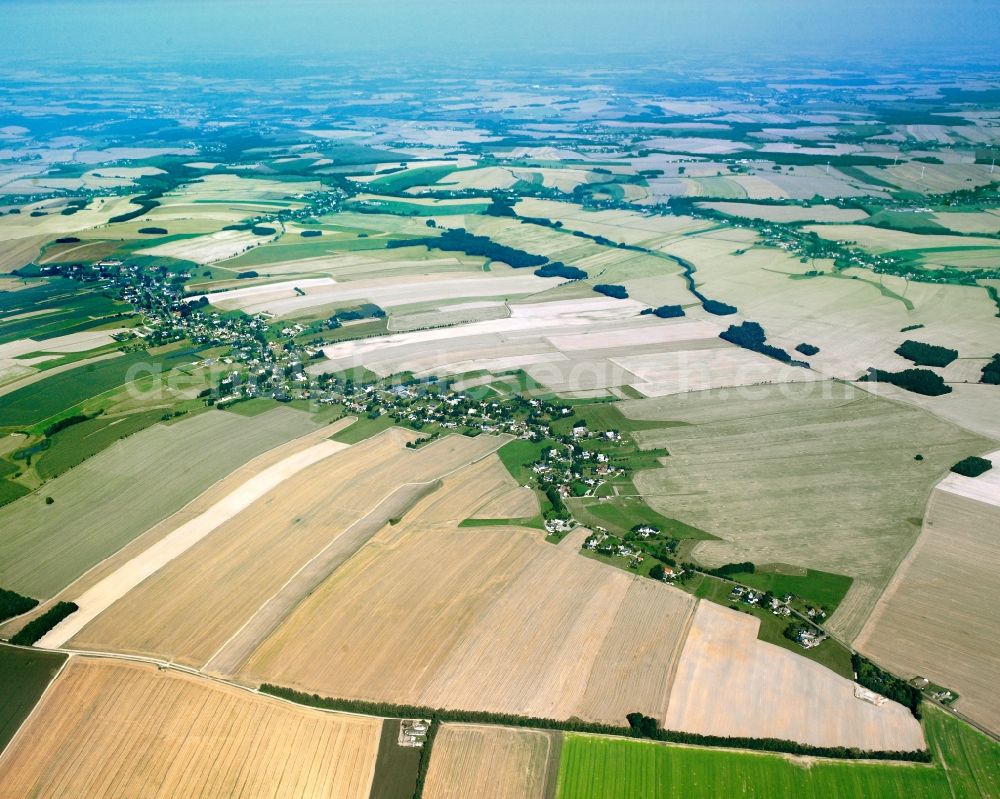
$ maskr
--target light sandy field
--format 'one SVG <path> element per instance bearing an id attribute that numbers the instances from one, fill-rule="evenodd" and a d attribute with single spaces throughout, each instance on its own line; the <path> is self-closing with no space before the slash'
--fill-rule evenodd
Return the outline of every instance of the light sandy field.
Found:
<path id="1" fill-rule="evenodd" d="M 388 330 L 395 332 L 407 332 L 445 325 L 453 326 L 504 318 L 511 314 L 504 301 L 483 301 L 470 303 L 457 303 L 453 305 L 438 305 L 432 310 L 419 310 L 411 312 L 407 306 L 399 306 L 388 320 Z M 415 307 L 423 309 L 422 304 Z"/>
<path id="2" fill-rule="evenodd" d="M 663 320 L 637 313 L 644 307 L 641 303 L 604 298 L 592 294 L 582 299 L 510 304 L 510 317 L 466 324 L 443 329 L 415 331 L 380 337 L 376 340 L 343 342 L 324 348 L 327 360 L 308 367 L 311 372 L 334 371 L 361 363 L 381 375 L 409 369 L 417 373 L 458 374 L 477 369 L 496 370 L 523 367 L 537 380 L 555 391 L 577 391 L 602 386 L 615 386 L 640 382 L 638 377 L 609 360 L 616 357 L 675 349 L 692 349 L 700 342 L 718 343 L 718 322 L 694 318 Z"/>
<path id="3" fill-rule="evenodd" d="M 328 277 L 323 278 L 306 278 L 251 285 L 241 288 L 229 289 L 225 291 L 206 294 L 192 294 L 191 301 L 196 300 L 203 296 L 210 298 L 214 301 L 232 303 L 239 301 L 253 302 L 263 297 L 270 296 L 281 297 L 298 296 L 295 290 L 335 285 L 336 281 Z"/>
<path id="4" fill-rule="evenodd" d="M 903 190 L 924 193 L 943 193 L 970 189 L 977 186 L 989 184 L 992 178 L 989 165 L 973 164 L 944 164 L 940 165 L 913 163 L 905 163 L 889 167 L 859 167 L 862 171 L 897 185 Z"/>
<path id="5" fill-rule="evenodd" d="M 646 397 L 654 397 L 691 391 L 738 386 L 750 386 L 768 383 L 786 383 L 821 379 L 816 373 L 804 368 L 791 366 L 759 354 L 734 346 L 725 345 L 710 349 L 685 350 L 611 358 L 612 362 L 635 375 L 643 381 L 631 384 Z"/>
<path id="6" fill-rule="evenodd" d="M 471 514 L 470 518 L 481 519 L 524 519 L 536 516 L 540 511 L 537 498 L 533 491 L 527 486 L 514 486 L 487 502 Z"/>
<path id="7" fill-rule="evenodd" d="M 699 602 L 679 665 L 664 726 L 669 729 L 723 736 L 772 737 L 818 746 L 844 746 L 870 750 L 915 750 L 925 748 L 921 727 L 906 707 L 890 701 L 879 707 L 854 697 L 854 683 L 821 665 L 775 645 L 757 640 L 758 619 L 703 600 Z"/>
<path id="8" fill-rule="evenodd" d="M 308 415 L 285 407 L 251 418 L 214 410 L 170 425 L 156 425 L 121 441 L 46 484 L 45 492 L 28 495 L 0 509 L 0 586 L 42 599 L 52 596 L 104 558 L 186 504 L 214 482 L 266 450 L 311 431 L 316 426 Z M 45 505 L 44 496 L 53 496 L 54 504 Z"/>
<path id="9" fill-rule="evenodd" d="M 769 342 L 795 355 L 794 348 L 804 342 L 820 347 L 818 355 L 802 358 L 823 375 L 855 380 L 871 366 L 896 371 L 913 365 L 893 352 L 907 338 L 957 349 L 963 358 L 989 357 L 995 350 L 1000 328 L 995 305 L 981 287 L 910 282 L 860 269 L 849 269 L 836 276 L 827 262 L 805 263 L 779 250 L 751 246 L 755 239 L 750 231 L 722 230 L 684 238 L 668 245 L 666 251 L 692 262 L 701 292 L 737 306 L 739 314 L 721 321 L 737 324 L 741 318 L 756 321 L 764 327 Z M 806 271 L 813 269 L 828 272 L 818 277 L 804 277 Z M 902 328 L 921 323 L 924 328 L 904 333 Z M 819 232 L 838 226 L 816 226 Z"/>
<path id="10" fill-rule="evenodd" d="M 996 391 L 994 386 L 979 384 L 954 384 L 952 393 L 939 397 L 926 397 L 891 386 L 878 384 L 879 395 L 922 408 L 945 420 L 974 433 L 1000 442 L 1000 392 Z M 864 387 L 868 384 L 858 384 Z"/>
<path id="11" fill-rule="evenodd" d="M 291 316 L 312 308 L 367 301 L 372 302 L 384 308 L 421 302 L 450 299 L 512 297 L 539 292 L 560 282 L 555 278 L 540 278 L 530 273 L 495 275 L 484 273 L 476 276 L 424 275 L 357 280 L 347 284 L 328 282 L 301 287 L 303 294 L 299 294 L 291 287 L 265 291 L 273 287 L 260 287 L 261 291 L 250 295 L 233 295 L 229 290 L 207 295 L 212 304 L 224 310 L 241 310 L 251 314 L 264 312 L 280 316 Z"/>
<path id="12" fill-rule="evenodd" d="M 11 797 L 159 797 L 175 799 L 182 797 L 237 796 L 256 799 L 304 796 L 337 799 L 367 799 L 373 778 L 381 728 L 380 719 L 317 712 L 174 671 L 159 671 L 153 666 L 73 657 L 0 759 L 0 795 Z"/>
<path id="13" fill-rule="evenodd" d="M 232 258 L 269 240 L 271 236 L 258 236 L 250 231 L 230 230 L 221 230 L 206 236 L 176 240 L 149 248 L 135 251 L 137 255 L 160 256 L 192 261 L 199 264 L 207 264 Z"/>
<path id="14" fill-rule="evenodd" d="M 967 454 L 987 450 L 992 442 L 965 432 L 914 407 L 878 398 L 846 384 L 826 382 L 751 387 L 723 392 L 709 391 L 621 403 L 622 411 L 633 418 L 681 421 L 689 424 L 636 432 L 642 447 L 666 447 L 670 453 L 662 468 L 637 473 L 635 484 L 654 509 L 719 536 L 721 540 L 698 543 L 694 555 L 708 566 L 748 560 L 758 563 L 779 562 L 849 575 L 855 581 L 828 625 L 848 641 L 858 634 L 895 570 L 919 534 L 919 520 L 931 488 L 948 467 Z"/>
<path id="15" fill-rule="evenodd" d="M 471 189 L 484 190 L 509 188 L 519 181 L 511 169 L 492 166 L 455 172 L 438 181 L 435 186 L 455 191 Z M 411 194 L 418 194 L 424 187 L 415 187 L 405 192 Z"/>
<path id="16" fill-rule="evenodd" d="M 859 246 L 877 253 L 899 250 L 954 248 L 979 248 L 987 250 L 1000 248 L 1000 241 L 972 236 L 930 235 L 859 225 L 818 225 L 807 226 L 806 230 L 813 231 L 823 238 L 827 240 L 856 242 Z M 944 253 L 931 252 L 928 256 L 932 260 L 948 256 Z"/>
<path id="17" fill-rule="evenodd" d="M 136 207 L 129 205 L 129 197 L 107 197 L 95 199 L 78 212 L 65 217 L 57 210 L 52 210 L 44 216 L 32 217 L 30 211 L 44 209 L 45 202 L 23 207 L 20 215 L 0 215 L 0 272 L 8 273 L 30 262 L 37 257 L 43 244 L 52 239 L 81 231 L 106 222 L 111 217 Z"/>
<path id="18" fill-rule="evenodd" d="M 427 775 L 423 795 L 429 799 L 525 799 L 546 797 L 546 779 L 553 736 L 545 732 L 511 728 L 445 724 L 438 731 L 434 741 L 433 754 Z"/>
<path id="19" fill-rule="evenodd" d="M 486 436 L 470 439 L 454 435 L 413 451 L 403 445 L 412 437 L 393 430 L 309 466 L 220 526 L 101 614 L 70 641 L 73 648 L 108 650 L 157 655 L 200 667 L 218 653 L 235 633 L 259 613 L 268 613 L 267 604 L 297 572 L 351 530 L 353 524 L 403 484 L 427 482 L 500 446 L 505 440 Z M 349 556 L 368 539 L 362 537 L 344 557 Z M 368 532 L 368 538 L 377 531 L 381 523 Z"/>
<path id="20" fill-rule="evenodd" d="M 992 209 L 984 209 L 983 211 L 966 213 L 952 212 L 936 212 L 929 217 L 935 222 L 951 230 L 964 233 L 986 233 L 995 234 L 1000 233 L 1000 213 Z"/>
<path id="21" fill-rule="evenodd" d="M 923 532 L 891 582 L 856 644 L 861 650 L 903 677 L 923 676 L 960 694 L 958 710 L 994 731 L 1000 731 L 1000 699 L 996 690 L 996 679 L 1000 671 L 1000 651 L 996 644 L 996 627 L 993 600 L 1000 592 L 996 565 L 1000 557 L 1000 480 L 997 467 L 974 480 L 951 473 L 932 494 L 924 521 Z M 993 453 L 994 462 L 1000 465 L 1000 453 Z"/>
<path id="22" fill-rule="evenodd" d="M 0 344 L 0 384 L 8 384 L 16 380 L 19 387 L 25 384 L 24 380 L 37 372 L 34 366 L 67 353 L 84 352 L 113 342 L 112 334 L 121 332 L 122 328 L 102 331 L 93 331 L 71 334 L 41 341 L 28 338 Z M 43 353 L 32 357 L 25 357 L 32 353 Z M 46 372 L 50 375 L 56 372 Z M 80 365 L 74 362 L 73 366 Z"/>
<path id="23" fill-rule="evenodd" d="M 661 717 L 694 600 L 676 589 L 630 575 L 577 554 L 585 532 L 580 530 L 556 546 L 546 543 L 538 531 L 512 527 L 457 528 L 456 524 L 509 485 L 486 460 L 449 478 L 397 526 L 385 529 L 325 581 L 253 655 L 240 677 L 252 681 L 264 680 L 329 695 L 565 718 L 575 715 L 621 725 L 634 708 Z"/>
<path id="24" fill-rule="evenodd" d="M 184 524 L 75 599 L 79 609 L 52 629 L 36 643 L 40 648 L 59 648 L 99 615 L 127 593 L 181 555 L 222 525 L 304 469 L 347 447 L 347 445 L 328 439 L 289 456 L 259 473 L 195 518 Z"/>
<path id="25" fill-rule="evenodd" d="M 813 205 L 809 207 L 791 206 L 759 205 L 747 203 L 704 202 L 698 206 L 730 215 L 753 218 L 782 223 L 804 221 L 847 223 L 858 221 L 869 217 L 866 213 L 859 209 L 840 208 L 832 205 Z"/>
<path id="26" fill-rule="evenodd" d="M 657 249 L 665 242 L 687 233 L 712 227 L 712 222 L 681 216 L 647 216 L 633 211 L 619 210 L 588 211 L 576 204 L 556 201 L 527 198 L 519 201 L 515 207 L 519 214 L 526 217 L 540 217 L 562 222 L 565 230 L 577 230 L 593 235 L 600 235 L 619 243 L 636 244 L 652 249 Z"/>
<path id="27" fill-rule="evenodd" d="M 8 636 L 14 633 L 32 618 L 40 614 L 56 601 L 74 601 L 179 528 L 200 516 L 259 474 L 292 456 L 326 440 L 353 420 L 352 416 L 325 426 L 312 428 L 308 433 L 275 446 L 234 469 L 183 507 L 134 538 L 113 554 L 89 570 L 48 601 L 42 603 L 26 615 L 0 626 L 0 635 Z"/>

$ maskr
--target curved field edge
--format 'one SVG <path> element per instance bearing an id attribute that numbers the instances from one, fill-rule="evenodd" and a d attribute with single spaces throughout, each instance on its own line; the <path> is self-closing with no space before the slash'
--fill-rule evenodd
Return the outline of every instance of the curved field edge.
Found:
<path id="1" fill-rule="evenodd" d="M 776 755 L 660 744 L 573 734 L 565 736 L 559 773 L 557 799 L 608 799 L 626 796 L 635 799 L 742 796 L 751 799 L 793 795 L 805 799 L 833 799 L 863 796 L 908 799 L 986 799 L 1000 792 L 1000 745 L 943 712 L 936 709 L 928 711 L 924 728 L 934 754 L 934 764 L 924 765 L 811 761 Z"/>

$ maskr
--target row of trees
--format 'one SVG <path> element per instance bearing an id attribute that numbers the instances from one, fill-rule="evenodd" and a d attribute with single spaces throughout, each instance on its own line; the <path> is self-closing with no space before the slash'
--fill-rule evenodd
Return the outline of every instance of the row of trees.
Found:
<path id="1" fill-rule="evenodd" d="M 904 680 L 882 669 L 870 661 L 855 652 L 852 656 L 852 666 L 856 675 L 857 682 L 861 685 L 909 708 L 916 719 L 921 719 L 920 705 L 922 698 L 921 691 Z"/>
<path id="2" fill-rule="evenodd" d="M 727 330 L 720 333 L 719 337 L 736 345 L 762 354 L 785 363 L 802 366 L 807 366 L 804 362 L 795 360 L 784 350 L 766 343 L 766 336 L 760 324 L 750 321 L 746 321 L 738 325 L 731 325 Z"/>
<path id="3" fill-rule="evenodd" d="M 13 644 L 24 646 L 30 646 L 40 639 L 60 622 L 78 609 L 77 605 L 72 602 L 60 601 L 47 611 L 27 624 L 9 640 Z"/>
<path id="4" fill-rule="evenodd" d="M 27 612 L 37 606 L 39 601 L 33 598 L 24 596 L 12 591 L 0 588 L 0 622 L 4 621 Z"/>
<path id="5" fill-rule="evenodd" d="M 930 753 L 926 751 L 869 751 L 844 747 L 818 747 L 781 739 L 716 736 L 661 729 L 657 720 L 639 713 L 632 713 L 627 716 L 628 727 L 588 722 L 577 719 L 560 720 L 501 713 L 430 708 L 419 706 L 330 698 L 264 683 L 260 691 L 303 705 L 325 709 L 394 718 L 428 718 L 440 722 L 460 722 L 579 732 L 621 737 L 647 738 L 658 741 L 714 747 L 726 747 L 843 759 L 868 759 L 919 762 L 930 762 Z"/>

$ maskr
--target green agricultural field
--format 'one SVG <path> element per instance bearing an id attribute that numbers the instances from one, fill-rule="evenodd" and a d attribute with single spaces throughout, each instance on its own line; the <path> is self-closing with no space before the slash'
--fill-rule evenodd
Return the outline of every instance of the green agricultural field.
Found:
<path id="1" fill-rule="evenodd" d="M 28 337 L 41 340 L 88 330 L 105 324 L 108 319 L 113 319 L 132 310 L 132 306 L 117 301 L 92 288 L 83 288 L 75 281 L 59 279 L 45 281 L 15 292 L 0 292 L 0 344 Z M 27 312 L 34 315 L 24 317 Z"/>
<path id="2" fill-rule="evenodd" d="M 954 462 L 970 452 L 994 450 L 996 444 L 915 407 L 875 396 L 846 384 L 830 382 L 789 390 L 787 386 L 755 386 L 748 398 L 735 393 L 709 391 L 653 400 L 625 401 L 618 406 L 633 419 L 683 421 L 688 425 L 636 431 L 633 435 L 642 447 L 665 447 L 670 453 L 661 466 L 638 472 L 633 480 L 646 502 L 659 513 L 716 535 L 722 540 L 699 543 L 693 551 L 695 561 L 713 567 L 732 562 L 781 563 L 852 577 L 853 583 L 830 622 L 833 631 L 849 639 L 857 634 L 895 569 L 920 532 L 921 519 L 930 490 Z"/>
<path id="3" fill-rule="evenodd" d="M 171 413 L 161 408 L 122 416 L 101 416 L 64 429 L 48 439 L 50 445 L 35 458 L 34 465 L 40 477 L 47 480 L 56 477 L 105 449 L 116 441 L 127 437 L 163 420 L 164 413 Z"/>
<path id="4" fill-rule="evenodd" d="M 365 418 L 359 419 L 347 427 L 331 436 L 332 440 L 347 444 L 354 444 L 371 437 L 394 425 L 394 420 L 386 414 L 373 419 Z"/>
<path id="5" fill-rule="evenodd" d="M 139 351 L 81 366 L 43 379 L 0 397 L 0 418 L 5 426 L 27 426 L 36 424 L 59 414 L 86 400 L 110 390 L 124 385 L 131 380 L 148 377 L 152 370 L 164 373 L 177 366 L 199 359 L 198 355 L 187 348 L 156 352 Z"/>
<path id="6" fill-rule="evenodd" d="M 97 563 L 195 498 L 202 491 L 257 455 L 284 442 L 316 429 L 316 422 L 307 414 L 288 408 L 280 408 L 251 419 L 220 411 L 209 411 L 173 424 L 158 424 L 114 444 L 78 466 L 46 484 L 45 488 L 0 509 L 0 586 L 37 598 L 49 598 Z M 46 504 L 44 496 L 52 496 L 53 504 Z"/>
<path id="7" fill-rule="evenodd" d="M 0 752 L 6 746 L 30 712 L 66 659 L 65 654 L 25 649 L 0 644 L 0 683 L 3 699 L 0 703 Z"/>
<path id="8" fill-rule="evenodd" d="M 581 499 L 569 502 L 575 514 L 580 521 L 586 524 L 594 523 L 607 528 L 611 532 L 623 534 L 640 524 L 648 524 L 658 527 L 662 533 L 680 539 L 707 540 L 717 538 L 714 535 L 680 521 L 663 516 L 652 509 L 642 499 L 635 497 L 616 497 L 603 500 L 589 499 Z"/>
<path id="9" fill-rule="evenodd" d="M 792 593 L 811 606 L 825 607 L 831 615 L 849 589 L 852 582 L 851 577 L 816 570 L 808 569 L 805 574 L 787 574 L 776 571 L 759 570 L 752 574 L 740 573 L 731 575 L 731 579 L 763 591 L 769 591 L 776 596 Z"/>
<path id="10" fill-rule="evenodd" d="M 398 745 L 399 730 L 401 722 L 396 719 L 387 719 L 383 721 L 374 775 L 369 799 L 412 799 L 416 786 L 422 749 L 414 747 L 403 747 Z"/>
<path id="11" fill-rule="evenodd" d="M 389 193 L 399 193 L 416 186 L 434 184 L 454 172 L 456 167 L 450 165 L 443 166 L 418 167 L 398 172 L 391 173 L 367 183 L 367 187 L 373 191 L 383 191 Z"/>
<path id="12" fill-rule="evenodd" d="M 925 727 L 936 762 L 930 765 L 837 761 L 800 761 L 776 755 L 671 745 L 568 734 L 564 738 L 557 795 L 561 799 L 692 799 L 709 799 L 797 797 L 801 799 L 855 799 L 862 796 L 885 799 L 983 799 L 1000 795 L 1000 746 L 934 708 L 928 710 Z"/>

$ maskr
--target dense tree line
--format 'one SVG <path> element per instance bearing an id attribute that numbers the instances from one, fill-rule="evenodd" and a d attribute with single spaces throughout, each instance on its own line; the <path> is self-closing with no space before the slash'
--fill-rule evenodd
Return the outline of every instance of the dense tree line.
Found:
<path id="1" fill-rule="evenodd" d="M 738 563 L 731 563 L 715 568 L 708 568 L 697 566 L 691 563 L 684 563 L 683 568 L 688 571 L 698 571 L 710 575 L 722 578 L 727 578 L 734 574 L 751 574 L 755 573 L 755 564 L 751 562 L 742 562 Z"/>
<path id="2" fill-rule="evenodd" d="M 991 469 L 993 465 L 990 460 L 976 456 L 969 456 L 950 467 L 950 471 L 971 478 L 977 477 L 982 474 Z"/>
<path id="3" fill-rule="evenodd" d="M 606 296 L 618 299 L 627 299 L 629 295 L 626 288 L 620 285 L 604 284 L 598 284 L 592 287 L 595 292 L 602 294 Z"/>
<path id="4" fill-rule="evenodd" d="M 535 270 L 534 274 L 540 277 L 558 277 L 570 280 L 578 280 L 585 279 L 589 276 L 586 272 L 576 267 L 568 266 L 561 262 L 551 262 Z"/>
<path id="5" fill-rule="evenodd" d="M 802 354 L 810 357 L 817 354 L 820 350 L 818 347 L 808 343 L 801 343 L 794 348 Z"/>
<path id="6" fill-rule="evenodd" d="M 144 195 L 138 196 L 130 200 L 130 203 L 139 206 L 136 210 L 112 217 L 107 221 L 110 224 L 130 221 L 144 215 L 156 207 L 160 205 L 159 199 L 163 196 L 163 189 L 151 191 Z"/>
<path id="7" fill-rule="evenodd" d="M 432 755 L 433 746 L 441 721 L 436 712 L 435 713 L 430 716 L 430 723 L 428 730 L 422 749 L 418 766 L 413 799 L 421 799 Z M 426 718 L 426 716 L 417 716 L 420 718 Z"/>
<path id="8" fill-rule="evenodd" d="M 993 356 L 991 361 L 982 368 L 982 376 L 980 382 L 984 384 L 1000 385 L 1000 353 Z"/>
<path id="9" fill-rule="evenodd" d="M 957 359 L 958 354 L 956 350 L 906 339 L 895 351 L 896 354 L 911 361 L 918 366 L 924 366 L 945 367 Z"/>
<path id="10" fill-rule="evenodd" d="M 714 747 L 731 747 L 829 758 L 893 760 L 917 762 L 930 762 L 930 753 L 925 751 L 868 751 L 843 747 L 818 747 L 780 739 L 715 736 L 661 729 L 655 719 L 648 720 L 640 713 L 627 714 L 628 727 L 588 722 L 577 719 L 561 720 L 492 712 L 437 709 L 419 706 L 330 698 L 265 683 L 259 688 L 262 692 L 311 707 L 393 718 L 424 718 L 444 722 L 459 722 L 500 725 L 596 734 L 621 737 L 649 737 L 658 741 Z"/>
<path id="11" fill-rule="evenodd" d="M 920 705 L 922 698 L 921 691 L 904 680 L 882 669 L 857 653 L 852 653 L 852 666 L 859 684 L 908 708 L 916 719 L 921 719 Z"/>
<path id="12" fill-rule="evenodd" d="M 700 297 L 702 300 L 702 305 L 705 311 L 714 315 L 718 315 L 722 316 L 735 314 L 738 310 L 736 307 L 720 301 Z"/>
<path id="13" fill-rule="evenodd" d="M 788 364 L 806 366 L 803 362 L 794 360 L 785 350 L 766 343 L 766 336 L 762 327 L 757 322 L 746 321 L 739 325 L 731 325 L 727 330 L 720 333 L 719 337 L 736 345 L 759 353 Z"/>
<path id="14" fill-rule="evenodd" d="M 50 437 L 67 428 L 90 420 L 98 415 L 75 414 L 58 421 L 45 428 L 44 433 L 45 437 Z"/>
<path id="15" fill-rule="evenodd" d="M 144 227 L 138 229 L 138 233 L 148 235 L 165 235 L 169 232 L 166 228 L 152 226 L 150 227 Z"/>
<path id="16" fill-rule="evenodd" d="M 646 315 L 652 314 L 660 318 L 673 318 L 686 316 L 683 307 L 679 305 L 665 305 L 654 308 L 649 308 L 643 309 L 639 314 Z"/>
<path id="17" fill-rule="evenodd" d="M 886 382 L 916 393 L 928 396 L 939 396 L 952 392 L 952 387 L 947 385 L 941 376 L 936 373 L 926 369 L 908 369 L 897 372 L 891 372 L 874 368 L 869 368 L 868 372 L 859 378 L 859 382 Z"/>
<path id="18" fill-rule="evenodd" d="M 386 248 L 394 248 L 414 246 L 423 246 L 432 249 L 464 253 L 471 256 L 478 256 L 505 263 L 514 268 L 537 267 L 545 265 L 549 260 L 544 257 L 528 253 L 522 250 L 499 244 L 487 237 L 471 234 L 462 228 L 448 229 L 438 237 L 393 240 L 387 241 Z"/>
<path id="19" fill-rule="evenodd" d="M 40 639 L 60 622 L 78 609 L 77 605 L 72 602 L 60 601 L 40 616 L 32 620 L 10 639 L 11 644 L 30 646 Z"/>
<path id="20" fill-rule="evenodd" d="M 13 591 L 0 588 L 0 623 L 8 619 L 23 614 L 37 606 L 39 600 L 29 597 L 23 596 Z"/>

